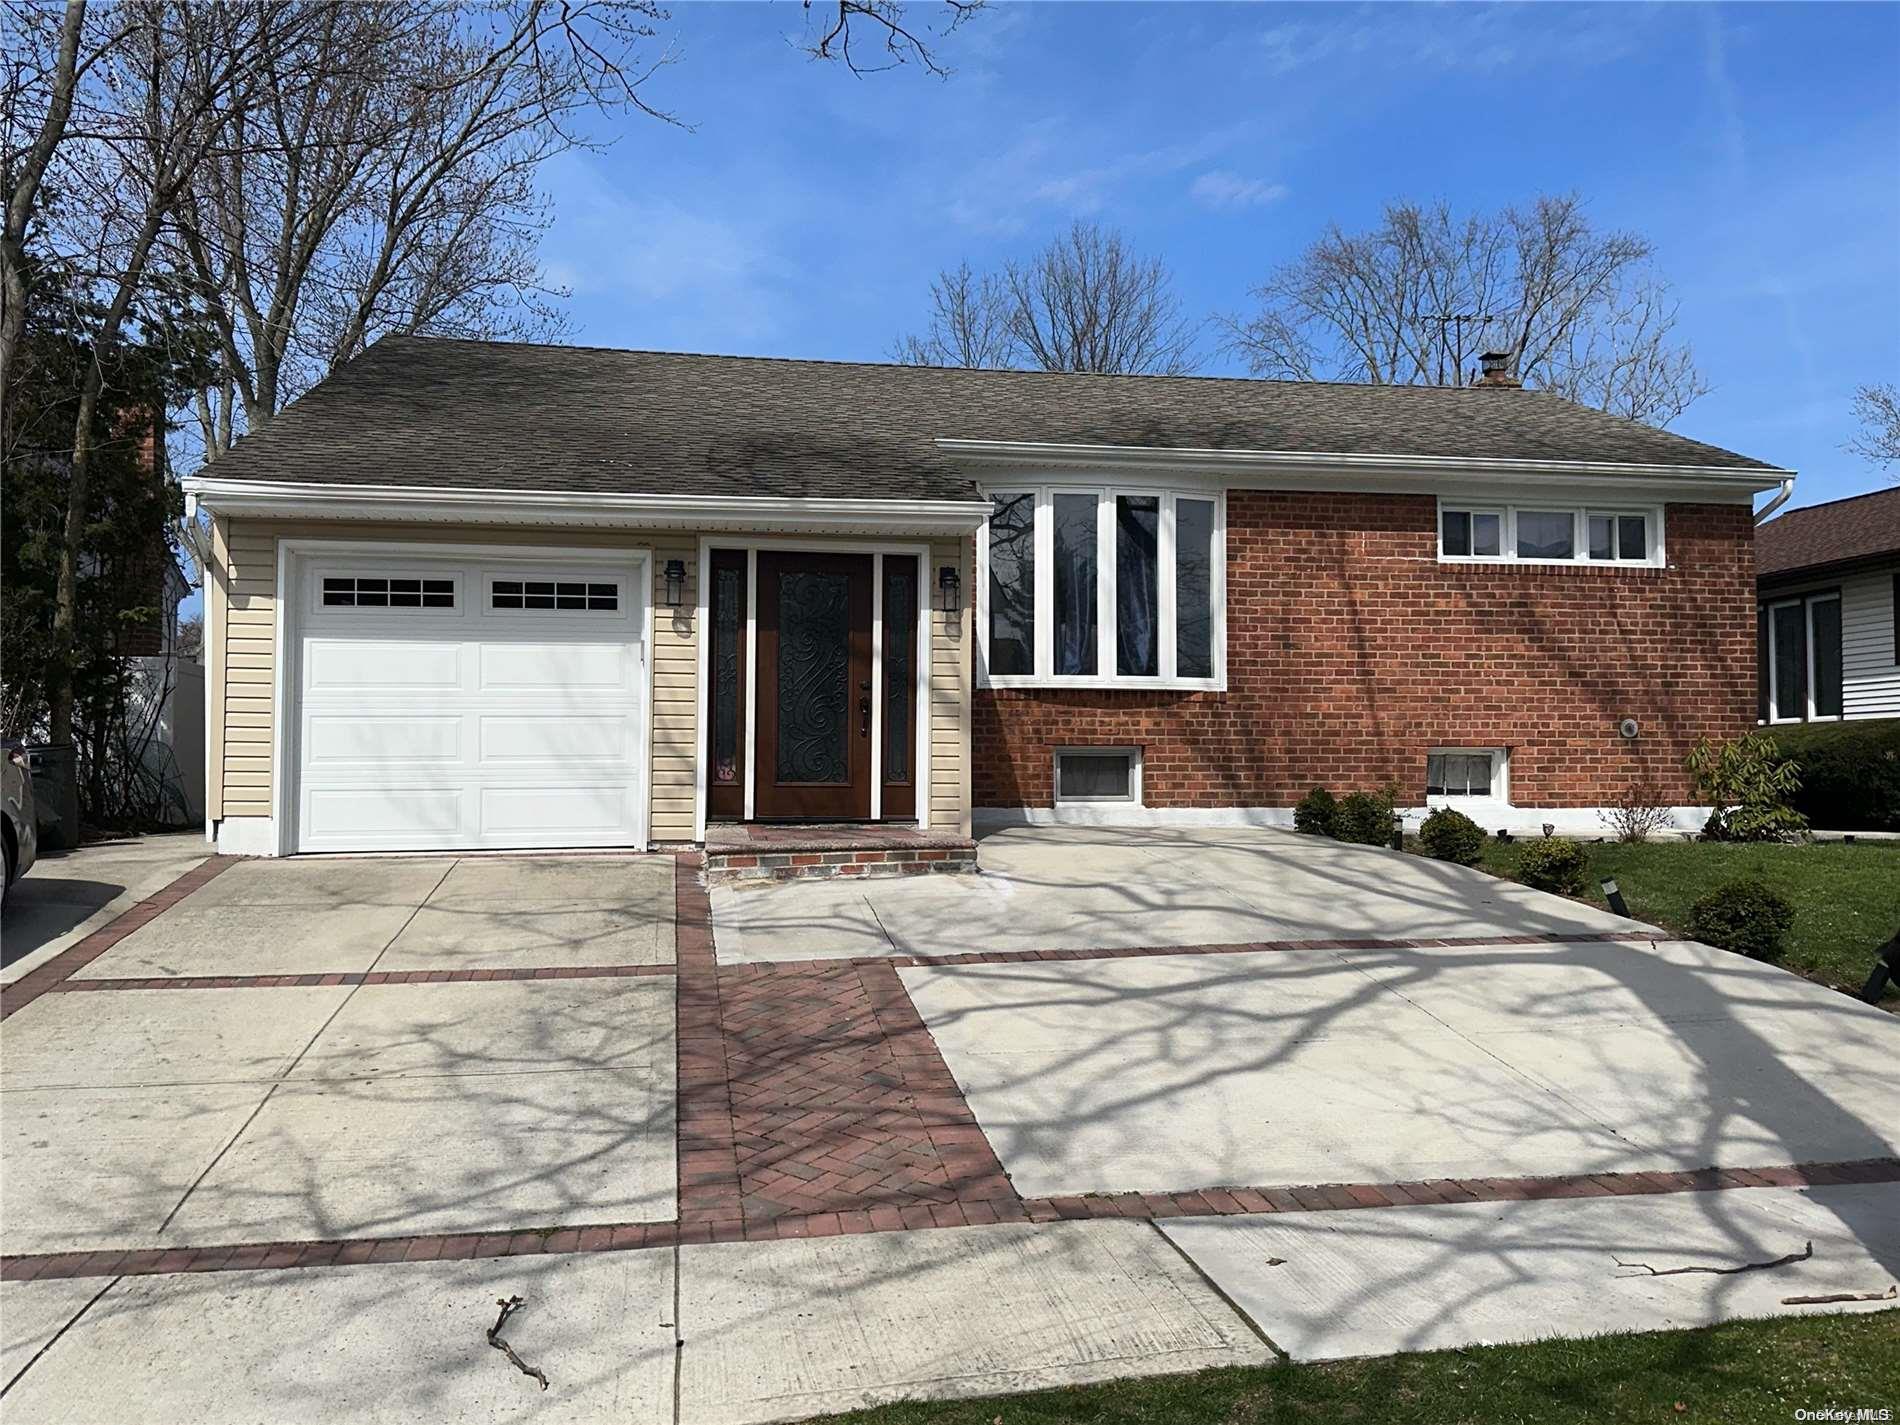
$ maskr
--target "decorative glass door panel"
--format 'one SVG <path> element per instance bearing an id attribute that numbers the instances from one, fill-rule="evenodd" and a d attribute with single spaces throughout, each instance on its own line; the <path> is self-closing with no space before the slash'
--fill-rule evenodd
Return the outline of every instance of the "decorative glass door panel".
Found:
<path id="1" fill-rule="evenodd" d="M 755 815 L 762 819 L 867 819 L 870 815 L 872 561 L 869 556 L 763 552 L 758 557 L 758 677 Z"/>
<path id="2" fill-rule="evenodd" d="M 919 583 L 917 558 L 887 554 L 882 560 L 883 582 L 881 617 L 883 649 L 883 698 L 881 816 L 886 820 L 904 820 L 917 816 L 916 758 L 917 704 L 916 690 Z"/>
<path id="3" fill-rule="evenodd" d="M 779 601 L 778 680 L 776 704 L 771 713 L 777 720 L 776 777 L 782 783 L 845 783 L 850 779 L 849 578 L 846 574 L 783 570 L 778 573 L 776 595 Z"/>

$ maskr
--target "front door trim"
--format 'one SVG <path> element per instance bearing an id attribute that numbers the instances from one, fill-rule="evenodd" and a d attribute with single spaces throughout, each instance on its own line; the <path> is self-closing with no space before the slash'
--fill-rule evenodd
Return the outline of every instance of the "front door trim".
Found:
<path id="1" fill-rule="evenodd" d="M 706 840 L 707 736 L 709 712 L 711 552 L 716 548 L 747 552 L 746 623 L 743 652 L 746 665 L 744 735 L 748 749 L 757 749 L 757 555 L 761 550 L 872 555 L 873 622 L 872 639 L 871 820 L 882 819 L 884 686 L 882 645 L 883 557 L 887 554 L 915 557 L 919 574 L 915 690 L 917 819 L 920 825 L 929 825 L 930 741 L 931 588 L 928 544 L 857 540 L 814 540 L 810 538 L 701 534 L 696 568 L 697 700 L 697 735 L 695 739 L 695 841 Z M 744 800 L 746 821 L 756 817 L 756 754 L 747 758 Z"/>

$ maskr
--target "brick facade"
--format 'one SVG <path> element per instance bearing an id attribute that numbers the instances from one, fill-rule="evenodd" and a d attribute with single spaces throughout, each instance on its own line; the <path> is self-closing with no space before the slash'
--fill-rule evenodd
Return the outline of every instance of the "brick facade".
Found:
<path id="1" fill-rule="evenodd" d="M 1509 747 L 1512 803 L 1531 807 L 1598 806 L 1614 801 L 1636 778 L 1651 779 L 1669 803 L 1694 802 L 1681 762 L 1696 738 L 1740 736 L 1755 722 L 1753 516 L 1749 505 L 1671 504 L 1665 514 L 1666 569 L 1442 564 L 1437 561 L 1434 496 L 1232 491 L 1227 500 L 1227 691 L 978 690 L 973 709 L 973 794 L 976 807 L 1045 807 L 1051 804 L 1053 747 L 1133 744 L 1143 748 L 1143 802 L 1149 807 L 1288 807 L 1317 783 L 1339 792 L 1396 781 L 1402 804 L 1422 805 L 1427 746 Z M 1621 717 L 1638 718 L 1642 735 L 1628 743 L 1616 731 Z"/>

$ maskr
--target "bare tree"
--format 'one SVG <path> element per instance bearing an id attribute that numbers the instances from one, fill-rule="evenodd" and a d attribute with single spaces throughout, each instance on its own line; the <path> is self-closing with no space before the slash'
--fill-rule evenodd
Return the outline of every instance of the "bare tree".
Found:
<path id="1" fill-rule="evenodd" d="M 802 0 L 807 19 L 806 53 L 816 60 L 839 60 L 854 74 L 863 75 L 915 62 L 928 72 L 945 78 L 948 72 L 935 56 L 931 40 L 926 39 L 909 19 L 903 0 Z M 943 0 L 944 20 L 935 33 L 948 35 L 985 6 L 985 0 Z M 874 63 L 861 58 L 865 49 L 861 41 L 854 52 L 854 36 L 867 29 L 874 32 L 873 44 L 880 57 Z"/>
<path id="2" fill-rule="evenodd" d="M 238 432 L 262 428 L 286 402 L 383 333 L 419 331 L 469 337 L 547 337 L 565 330 L 542 283 L 536 243 L 547 213 L 534 176 L 548 156 L 583 143 L 576 120 L 589 111 L 630 107 L 665 119 L 638 91 L 666 55 L 648 59 L 642 50 L 665 13 L 647 0 L 524 0 L 474 17 L 450 0 L 397 0 L 376 6 L 313 5 L 297 46 L 233 120 L 233 141 L 200 168 L 178 206 L 174 258 L 217 332 L 221 370 L 195 402 L 206 459 L 226 450 Z M 303 9 L 283 6 L 272 13 L 281 21 Z"/>
<path id="3" fill-rule="evenodd" d="M 986 366 L 1111 374 L 1178 374 L 1196 369 L 1198 325 L 1183 318 L 1170 271 L 1159 258 L 1136 255 L 1119 232 L 1079 220 L 1026 262 L 1006 264 L 1000 274 L 973 275 L 967 263 L 941 274 L 932 285 L 932 319 L 926 333 L 901 338 L 894 349 L 897 359 L 914 364 Z"/>
<path id="4" fill-rule="evenodd" d="M 921 335 L 905 336 L 897 344 L 892 355 L 903 364 L 990 368 L 1012 365 L 1014 350 L 1010 335 L 1001 280 L 992 274 L 977 276 L 966 261 L 953 270 L 945 270 L 931 285 L 932 314 L 929 328 Z"/>
<path id="5" fill-rule="evenodd" d="M 122 37 L 117 25 L 88 25 L 86 0 L 68 0 L 62 12 L 28 0 L 8 0 L 0 10 L 20 44 L 8 47 L 0 61 L 0 198 L 6 203 L 0 226 L 0 402 L 4 399 L 26 317 L 31 270 L 26 245 L 38 218 L 44 178 L 67 137 L 78 87 L 101 55 Z"/>
<path id="6" fill-rule="evenodd" d="M 1892 383 L 1878 383 L 1861 386 L 1854 397 L 1853 410 L 1861 430 L 1843 446 L 1847 452 L 1861 457 L 1893 473 L 1892 467 L 1900 462 L 1900 387 Z"/>
<path id="7" fill-rule="evenodd" d="M 1708 390 L 1687 345 L 1676 340 L 1677 308 L 1651 265 L 1652 245 L 1635 233 L 1596 230 L 1577 195 L 1541 196 L 1527 207 L 1458 217 L 1445 205 L 1392 204 L 1378 229 L 1353 235 L 1335 225 L 1296 260 L 1275 271 L 1253 294 L 1260 305 L 1251 316 L 1226 321 L 1229 345 L 1245 357 L 1256 375 L 1401 384 L 1461 385 L 1472 379 L 1480 352 L 1502 352 L 1523 382 L 1638 420 L 1665 426 Z"/>
<path id="8" fill-rule="evenodd" d="M 138 304 L 149 297 L 148 268 L 163 227 L 200 163 L 226 138 L 232 118 L 276 60 L 271 47 L 290 36 L 266 21 L 265 7 L 198 6 L 190 0 L 123 0 L 112 12 L 122 31 L 93 67 L 97 90 L 85 104 L 85 123 L 70 129 L 55 154 L 67 200 L 60 205 L 61 225 L 43 235 L 43 245 L 73 291 L 85 294 L 90 356 L 79 384 L 52 627 L 53 660 L 47 686 L 49 737 L 57 745 L 72 742 L 74 693 L 71 658 L 78 605 L 78 582 L 104 383 L 128 324 L 139 320 Z M 61 820 L 70 823 L 72 786 L 62 788 Z"/>

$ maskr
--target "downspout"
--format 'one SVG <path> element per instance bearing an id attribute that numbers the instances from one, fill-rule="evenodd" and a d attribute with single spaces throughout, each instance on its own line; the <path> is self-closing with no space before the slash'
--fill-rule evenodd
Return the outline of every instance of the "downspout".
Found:
<path id="1" fill-rule="evenodd" d="M 1761 510 L 1754 515 L 1754 524 L 1758 526 L 1765 522 L 1792 496 L 1796 477 L 1790 476 L 1782 480 L 1778 491 Z"/>

